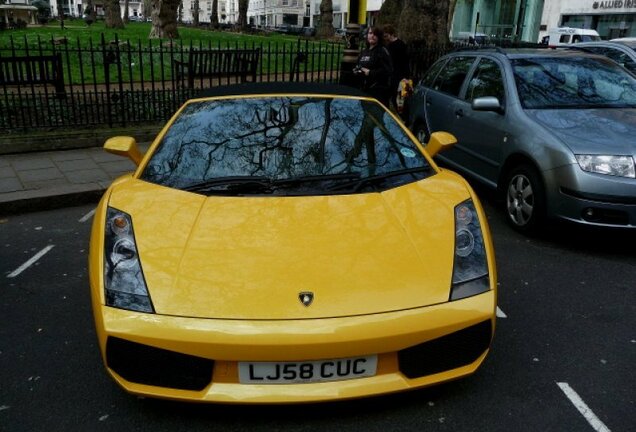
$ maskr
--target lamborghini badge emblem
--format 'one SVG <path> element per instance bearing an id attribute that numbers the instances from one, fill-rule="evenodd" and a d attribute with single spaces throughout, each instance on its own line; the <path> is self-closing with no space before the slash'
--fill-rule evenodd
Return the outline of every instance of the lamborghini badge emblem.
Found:
<path id="1" fill-rule="evenodd" d="M 304 306 L 310 306 L 313 301 L 315 295 L 311 292 L 300 292 L 299 295 L 299 299 Z"/>

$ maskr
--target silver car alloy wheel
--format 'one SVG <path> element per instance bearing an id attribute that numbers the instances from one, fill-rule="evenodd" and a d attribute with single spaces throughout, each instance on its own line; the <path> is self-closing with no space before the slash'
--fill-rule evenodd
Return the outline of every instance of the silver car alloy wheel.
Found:
<path id="1" fill-rule="evenodd" d="M 521 227 L 526 225 L 531 219 L 533 215 L 535 200 L 532 184 L 526 176 L 521 174 L 517 174 L 509 181 L 507 196 L 507 210 L 510 218 L 514 224 Z"/>

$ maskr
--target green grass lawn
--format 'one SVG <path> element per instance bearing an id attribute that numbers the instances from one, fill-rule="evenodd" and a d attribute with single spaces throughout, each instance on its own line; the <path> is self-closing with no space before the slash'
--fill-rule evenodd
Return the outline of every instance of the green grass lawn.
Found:
<path id="1" fill-rule="evenodd" d="M 106 28 L 103 21 L 99 21 L 88 27 L 82 19 L 66 19 L 65 28 L 61 28 L 59 21 L 53 21 L 46 25 L 18 30 L 6 30 L 0 33 L 0 49 L 10 48 L 12 39 L 15 48 L 23 49 L 25 38 L 30 48 L 39 46 L 38 41 L 42 44 L 49 44 L 52 39 L 66 38 L 69 46 L 74 47 L 80 46 L 84 47 L 88 45 L 91 38 L 94 45 L 101 43 L 102 33 L 107 42 L 117 39 L 121 41 L 129 41 L 136 46 L 139 40 L 142 45 L 147 45 L 152 23 L 146 22 L 129 22 L 124 29 L 110 29 Z M 176 40 L 176 44 L 192 45 L 213 45 L 265 43 L 289 44 L 297 41 L 299 37 L 276 33 L 250 34 L 244 34 L 227 31 L 213 31 L 192 27 L 180 26 L 178 30 L 180 38 Z M 153 43 L 158 44 L 158 40 L 154 39 Z"/>
<path id="2" fill-rule="evenodd" d="M 261 48 L 261 57 L 258 74 L 262 75 L 277 74 L 289 74 L 298 51 L 307 53 L 300 71 L 321 71 L 338 69 L 342 53 L 342 44 L 332 41 L 300 40 L 298 36 L 286 35 L 272 32 L 260 34 L 244 34 L 227 31 L 214 31 L 183 26 L 179 28 L 180 38 L 171 43 L 167 40 L 149 39 L 151 23 L 131 22 L 123 29 L 106 29 L 102 20 L 88 26 L 80 19 L 65 20 L 65 29 L 61 28 L 58 20 L 47 25 L 0 32 L 0 56 L 49 54 L 53 49 L 63 57 L 64 79 L 67 84 L 100 84 L 104 82 L 107 69 L 110 76 L 109 82 L 125 81 L 170 80 L 174 72 L 173 65 L 175 60 L 187 60 L 190 49 L 247 48 Z M 116 51 L 119 61 L 109 67 L 105 66 L 105 58 L 108 51 Z M 54 42 L 65 38 L 66 44 L 55 44 Z M 120 44 L 112 44 L 117 39 Z"/>

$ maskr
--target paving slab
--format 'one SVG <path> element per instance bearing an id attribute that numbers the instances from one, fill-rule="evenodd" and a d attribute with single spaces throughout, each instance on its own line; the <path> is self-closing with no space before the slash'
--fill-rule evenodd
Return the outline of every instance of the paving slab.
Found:
<path id="1" fill-rule="evenodd" d="M 132 161 L 124 157 L 107 153 L 101 148 L 82 148 L 71 150 L 50 151 L 3 155 L 0 159 L 0 215 L 28 212 L 82 204 L 98 201 L 114 179 L 125 173 L 134 171 L 136 167 Z M 147 150 L 149 143 L 142 143 L 138 146 L 142 152 Z"/>
<path id="2" fill-rule="evenodd" d="M 0 179 L 11 178 L 12 178 L 16 177 L 16 173 L 14 169 L 10 166 L 8 165 L 6 166 L 0 166 Z"/>

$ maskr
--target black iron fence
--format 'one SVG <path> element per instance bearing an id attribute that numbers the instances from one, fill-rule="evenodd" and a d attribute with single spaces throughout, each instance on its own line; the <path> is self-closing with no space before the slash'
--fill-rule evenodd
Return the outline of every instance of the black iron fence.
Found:
<path id="1" fill-rule="evenodd" d="M 246 81 L 269 82 L 273 81 L 338 82 L 344 44 L 303 40 L 288 44 L 273 43 L 187 44 L 171 41 L 152 41 L 106 40 L 103 35 L 99 41 L 88 40 L 71 45 L 63 38 L 28 40 L 26 36 L 18 40 L 10 39 L 8 46 L 0 46 L 0 132 L 30 132 L 40 130 L 124 126 L 165 121 L 188 99 L 196 96 L 204 89 L 217 86 Z M 412 75 L 419 78 L 431 63 L 452 47 L 433 47 L 425 45 L 412 45 L 411 50 Z"/>

